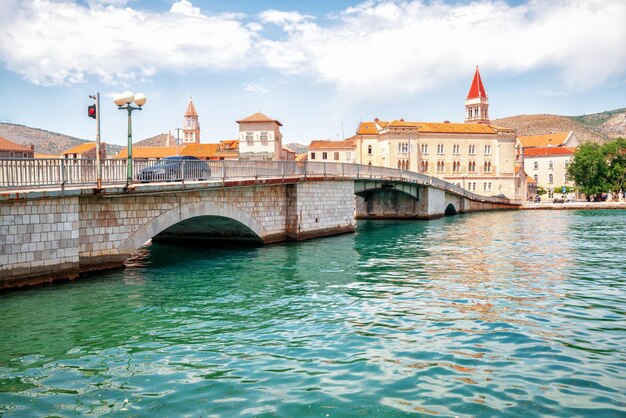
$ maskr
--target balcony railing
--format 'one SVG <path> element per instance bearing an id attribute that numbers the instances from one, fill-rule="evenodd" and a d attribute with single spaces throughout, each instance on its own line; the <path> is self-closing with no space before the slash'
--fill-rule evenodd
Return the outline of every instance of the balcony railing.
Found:
<path id="1" fill-rule="evenodd" d="M 175 164 L 161 160 L 133 160 L 133 184 L 164 182 L 205 182 L 209 187 L 213 184 L 224 184 L 228 181 L 247 179 L 303 179 L 315 177 L 358 180 L 359 179 L 373 179 L 414 183 L 442 189 L 474 200 L 495 203 L 515 203 L 506 198 L 483 196 L 472 193 L 456 185 L 437 178 L 415 172 L 398 169 L 356 164 L 323 162 L 267 161 L 213 161 L 183 160 Z M 0 159 L 0 191 L 18 191 L 28 189 L 66 187 L 97 187 L 97 168 L 95 159 L 60 159 Z M 127 161 L 123 159 L 103 159 L 102 164 L 102 185 L 124 185 L 127 181 Z"/>

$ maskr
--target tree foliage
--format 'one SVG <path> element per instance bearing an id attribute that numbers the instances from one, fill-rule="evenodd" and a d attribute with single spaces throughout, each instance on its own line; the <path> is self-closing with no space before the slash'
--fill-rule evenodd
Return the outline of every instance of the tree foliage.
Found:
<path id="1" fill-rule="evenodd" d="M 615 193 L 622 191 L 626 191 L 626 138 L 618 138 L 609 142 L 604 146 L 604 150 L 607 157 L 608 169 L 608 179 L 610 190 Z"/>
<path id="2" fill-rule="evenodd" d="M 596 195 L 608 191 L 618 192 L 621 190 L 626 190 L 626 139 L 622 138 L 618 138 L 601 145 L 588 142 L 579 146 L 574 155 L 573 161 L 568 168 L 568 175 L 572 178 L 579 188 L 585 195 L 590 196 Z"/>

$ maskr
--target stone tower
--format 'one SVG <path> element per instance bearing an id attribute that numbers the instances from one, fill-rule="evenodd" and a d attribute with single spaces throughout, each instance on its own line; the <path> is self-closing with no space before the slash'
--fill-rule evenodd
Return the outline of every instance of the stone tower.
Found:
<path id="1" fill-rule="evenodd" d="M 198 115 L 194 105 L 192 99 L 190 98 L 188 106 L 184 116 L 183 129 L 183 134 L 182 143 L 185 144 L 196 143 L 200 143 L 200 128 L 198 119 Z"/>
<path id="2" fill-rule="evenodd" d="M 488 98 L 483 85 L 479 71 L 478 66 L 477 66 L 471 86 L 465 102 L 466 113 L 465 118 L 465 123 L 481 123 L 486 124 L 490 123 L 488 109 L 489 107 Z"/>

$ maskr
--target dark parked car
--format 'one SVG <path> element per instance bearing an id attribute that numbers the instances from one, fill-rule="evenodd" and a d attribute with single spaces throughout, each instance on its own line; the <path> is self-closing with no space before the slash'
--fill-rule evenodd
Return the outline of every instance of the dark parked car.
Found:
<path id="1" fill-rule="evenodd" d="M 191 156 L 171 156 L 159 160 L 154 164 L 141 170 L 138 175 L 138 180 L 143 182 L 165 180 L 169 181 L 192 180 L 198 180 L 207 179 L 210 175 L 210 168 L 206 162 L 195 157 Z"/>

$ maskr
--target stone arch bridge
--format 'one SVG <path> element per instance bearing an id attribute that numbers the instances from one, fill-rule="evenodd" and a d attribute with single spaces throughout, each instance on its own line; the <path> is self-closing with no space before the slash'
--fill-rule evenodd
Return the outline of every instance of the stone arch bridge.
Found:
<path id="1" fill-rule="evenodd" d="M 488 210 L 517 209 L 520 203 L 501 198 L 479 196 L 444 181 L 413 172 L 352 164 L 273 162 L 221 162 L 211 162 L 211 177 L 205 180 L 140 184 L 123 184 L 123 173 L 105 178 L 100 188 L 96 188 L 89 177 L 57 184 L 49 175 L 43 185 L 28 181 L 10 185 L 0 179 L 0 288 L 76 277 L 83 272 L 121 266 L 133 252 L 150 240 L 243 240 L 262 243 L 304 239 L 353 232 L 358 218 L 383 219 L 428 219 L 452 214 Z"/>

